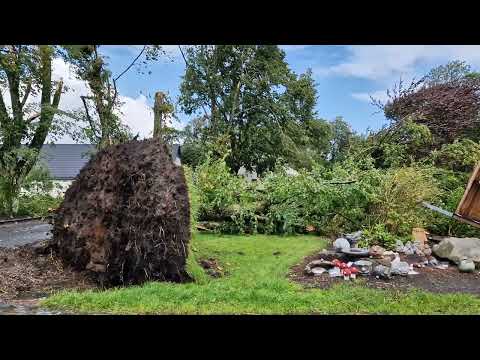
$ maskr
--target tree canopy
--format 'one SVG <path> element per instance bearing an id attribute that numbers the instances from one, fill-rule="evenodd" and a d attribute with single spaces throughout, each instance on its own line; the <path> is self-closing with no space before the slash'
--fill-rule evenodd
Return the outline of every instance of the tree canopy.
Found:
<path id="1" fill-rule="evenodd" d="M 59 55 L 57 46 L 39 45 L 1 45 L 0 51 L 0 186 L 7 204 L 7 212 L 12 215 L 13 209 L 13 203 L 20 189 L 22 182 L 36 163 L 39 151 L 49 134 L 53 134 L 60 130 L 54 123 L 54 116 L 57 111 L 63 89 L 63 81 L 52 81 L 52 59 Z M 4 88 L 8 97 L 4 97 L 3 92 Z"/>
<path id="2" fill-rule="evenodd" d="M 284 53 L 278 46 L 268 45 L 211 45 L 207 46 L 192 46 L 185 50 L 186 71 L 180 87 L 181 93 L 179 101 L 182 110 L 188 114 L 203 114 L 202 141 L 208 141 L 224 135 L 228 140 L 229 153 L 226 159 L 228 165 L 235 173 L 242 165 L 248 170 L 254 169 L 259 173 L 272 168 L 278 158 L 294 159 L 301 145 L 298 140 L 306 129 L 306 124 L 315 118 L 316 91 L 310 70 L 299 76 L 289 69 Z"/>

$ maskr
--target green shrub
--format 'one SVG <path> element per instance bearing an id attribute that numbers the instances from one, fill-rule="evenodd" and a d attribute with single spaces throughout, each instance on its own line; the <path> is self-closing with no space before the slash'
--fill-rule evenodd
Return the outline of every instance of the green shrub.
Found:
<path id="1" fill-rule="evenodd" d="M 199 195 L 199 210 L 198 215 L 200 220 L 207 220 L 222 221 L 223 225 L 221 231 L 228 233 L 252 233 L 256 232 L 257 217 L 255 211 L 257 205 L 255 200 L 256 196 L 255 190 L 251 186 L 243 177 L 231 174 L 226 164 L 224 159 L 208 159 L 206 162 L 197 167 L 194 177 L 194 182 Z"/>
<path id="2" fill-rule="evenodd" d="M 27 216 L 36 217 L 41 216 L 43 217 L 49 215 L 49 209 L 54 209 L 58 207 L 63 199 L 60 197 L 54 197 L 48 194 L 36 194 L 32 195 L 21 195 L 18 200 L 18 205 L 16 215 L 19 216 Z"/>
<path id="3" fill-rule="evenodd" d="M 468 139 L 463 139 L 459 140 L 456 140 L 452 143 L 443 145 L 440 150 L 433 151 L 429 158 L 435 165 L 448 169 L 463 172 L 468 172 L 472 171 L 474 167 L 480 160 L 480 143 Z"/>
<path id="4" fill-rule="evenodd" d="M 442 191 L 442 196 L 433 204 L 451 212 L 455 212 L 460 202 L 463 195 L 471 173 L 460 172 L 451 170 L 437 168 L 435 172 L 435 177 Z M 472 226 L 447 217 L 432 211 L 428 211 L 428 222 L 426 228 L 432 233 L 460 237 L 480 237 L 480 230 Z"/>
<path id="5" fill-rule="evenodd" d="M 412 227 L 422 227 L 426 225 L 428 217 L 425 210 L 421 206 L 421 201 L 430 201 L 434 200 L 440 196 L 441 192 L 433 176 L 433 171 L 431 168 L 409 167 L 404 168 L 390 169 L 384 172 L 378 187 L 374 191 L 372 200 L 367 216 L 369 225 L 384 224 L 386 228 L 390 233 L 402 236 L 406 236 L 411 233 Z"/>
<path id="6" fill-rule="evenodd" d="M 37 164 L 23 180 L 21 190 L 16 194 L 11 206 L 8 198 L 8 186 L 4 186 L 7 179 L 0 177 L 0 216 L 8 216 L 10 211 L 9 207 L 12 206 L 13 213 L 10 215 L 21 216 L 44 216 L 48 215 L 50 209 L 54 209 L 61 203 L 62 197 L 51 196 L 51 193 L 56 187 L 50 176 L 47 169 Z"/>
<path id="7" fill-rule="evenodd" d="M 396 241 L 399 238 L 395 236 L 387 229 L 386 224 L 378 223 L 372 227 L 364 230 L 361 241 L 358 244 L 359 247 L 369 247 L 373 245 L 379 245 L 387 249 L 394 249 Z"/>
<path id="8" fill-rule="evenodd" d="M 369 155 L 356 159 L 350 157 L 334 166 L 314 165 L 311 170 L 299 170 L 295 176 L 288 172 L 286 167 L 280 166 L 256 182 L 248 182 L 242 177 L 231 174 L 223 160 L 210 160 L 198 167 L 193 176 L 199 199 L 198 213 L 201 220 L 220 221 L 222 225 L 219 231 L 226 233 L 253 233 L 288 234 L 304 232 L 307 226 L 313 226 L 320 235 L 334 235 L 364 229 L 371 235 L 371 242 L 391 246 L 393 239 L 409 237 L 413 227 L 424 227 L 437 234 L 474 234 L 476 230 L 467 225 L 452 221 L 422 207 L 420 202 L 427 201 L 451 210 L 455 209 L 463 193 L 469 174 L 416 163 L 408 167 L 380 169 L 374 167 L 374 161 Z"/>

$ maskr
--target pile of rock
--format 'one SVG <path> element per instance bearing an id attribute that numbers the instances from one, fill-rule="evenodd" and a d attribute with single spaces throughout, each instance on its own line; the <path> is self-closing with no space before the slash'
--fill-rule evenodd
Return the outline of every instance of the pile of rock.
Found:
<path id="1" fill-rule="evenodd" d="M 398 239 L 395 245 L 394 251 L 390 251 L 378 245 L 374 245 L 367 249 L 358 248 L 357 245 L 362 236 L 362 231 L 344 235 L 333 242 L 334 251 L 321 251 L 321 259 L 310 262 L 305 268 L 305 273 L 314 276 L 344 277 L 346 281 L 357 274 L 364 276 L 374 276 L 378 278 L 389 279 L 394 275 L 406 276 L 417 275 L 415 268 L 431 267 L 439 269 L 445 269 L 449 268 L 449 263 L 439 261 L 436 257 L 449 260 L 455 263 L 461 272 L 471 272 L 480 266 L 480 239 L 472 238 L 446 238 L 431 248 L 427 241 L 426 232 L 421 228 L 413 230 L 412 236 L 415 240 L 404 243 Z"/>
<path id="2" fill-rule="evenodd" d="M 412 255 L 427 256 L 425 257 L 431 256 L 432 250 L 428 244 L 428 243 L 423 242 L 416 240 L 413 242 L 409 241 L 404 244 L 401 240 L 397 240 L 395 248 L 396 252 L 402 253 L 406 255 Z"/>
<path id="3" fill-rule="evenodd" d="M 440 243 L 433 246 L 433 253 L 440 258 L 448 259 L 457 265 L 460 271 L 465 272 L 470 272 L 474 271 L 476 267 L 480 267 L 480 239 L 476 238 L 461 238 L 449 237 L 443 239 Z"/>

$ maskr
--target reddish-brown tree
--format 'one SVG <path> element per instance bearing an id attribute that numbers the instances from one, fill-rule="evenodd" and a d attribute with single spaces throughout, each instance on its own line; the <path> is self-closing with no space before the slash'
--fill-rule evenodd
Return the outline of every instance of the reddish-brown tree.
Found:
<path id="1" fill-rule="evenodd" d="M 374 103 L 381 106 L 387 118 L 395 123 L 402 122 L 406 117 L 411 116 L 418 123 L 426 125 L 430 130 L 437 144 L 449 143 L 458 138 L 466 136 L 479 129 L 480 121 L 479 115 L 480 109 L 480 81 L 475 78 L 464 78 L 460 80 L 445 83 L 429 84 L 422 80 L 412 83 L 407 89 L 403 89 L 401 83 L 389 93 L 390 100 L 386 104 Z"/>

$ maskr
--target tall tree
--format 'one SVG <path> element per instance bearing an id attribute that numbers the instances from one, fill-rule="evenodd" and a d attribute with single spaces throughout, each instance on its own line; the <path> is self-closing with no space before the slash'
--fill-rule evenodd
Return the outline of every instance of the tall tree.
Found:
<path id="1" fill-rule="evenodd" d="M 156 60 L 163 51 L 161 47 L 156 45 L 142 46 L 137 55 L 125 69 L 116 76 L 112 74 L 107 65 L 106 56 L 101 53 L 99 45 L 75 45 L 63 47 L 63 57 L 72 66 L 77 77 L 87 83 L 90 91 L 89 95 L 81 96 L 84 108 L 82 112 L 73 117 L 85 119 L 86 125 L 77 137 L 95 144 L 100 148 L 116 143 L 125 141 L 132 137 L 129 128 L 121 122 L 119 116 L 121 104 L 119 98 L 117 84 L 121 77 L 125 75 L 132 67 Z"/>
<path id="2" fill-rule="evenodd" d="M 348 123 L 342 117 L 338 116 L 330 123 L 331 129 L 331 139 L 330 162 L 336 162 L 340 161 L 344 159 L 351 144 L 353 138 L 355 134 Z"/>
<path id="3" fill-rule="evenodd" d="M 52 81 L 52 59 L 58 55 L 56 46 L 42 45 L 37 46 L 23 45 L 1 45 L 0 50 L 0 181 L 7 212 L 12 216 L 14 202 L 17 197 L 23 181 L 37 161 L 39 152 L 47 137 L 51 133 L 63 88 L 62 80 L 57 82 Z"/>
<path id="4" fill-rule="evenodd" d="M 430 86 L 445 84 L 459 83 L 472 74 L 471 67 L 470 65 L 463 61 L 455 60 L 443 65 L 437 67 L 432 69 L 425 77 L 425 83 Z"/>
<path id="5" fill-rule="evenodd" d="M 227 136 L 230 150 L 226 160 L 232 171 L 237 172 L 242 165 L 248 170 L 255 170 L 259 173 L 272 168 L 279 157 L 289 160 L 298 152 L 297 136 L 304 130 L 304 124 L 314 118 L 314 108 L 316 100 L 316 92 L 311 72 L 298 76 L 290 70 L 285 60 L 285 54 L 278 46 L 268 45 L 211 45 L 190 47 L 183 53 L 186 63 L 186 71 L 181 85 L 179 102 L 182 110 L 188 114 L 202 112 L 205 120 L 204 133 L 204 142 L 223 136 Z"/>

